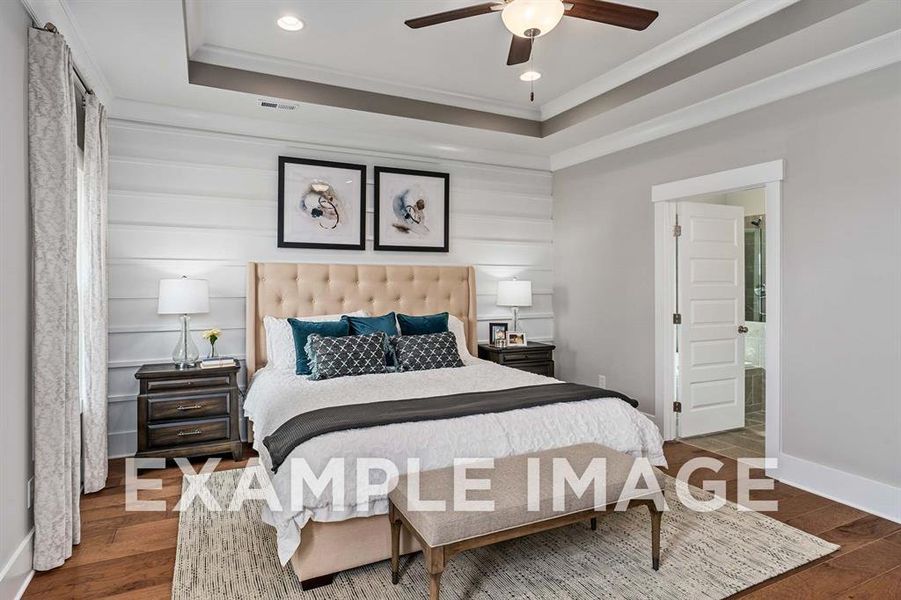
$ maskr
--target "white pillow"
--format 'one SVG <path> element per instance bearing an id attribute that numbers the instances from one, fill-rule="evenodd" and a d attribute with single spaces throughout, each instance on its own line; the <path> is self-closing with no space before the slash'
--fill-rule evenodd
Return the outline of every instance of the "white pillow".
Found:
<path id="1" fill-rule="evenodd" d="M 464 323 L 458 318 L 453 315 L 448 315 L 448 330 L 454 334 L 456 339 L 459 355 L 460 353 L 461 358 L 470 357 L 471 355 L 468 349 Z"/>
<path id="2" fill-rule="evenodd" d="M 292 371 L 296 370 L 296 353 L 292 328 L 287 318 L 277 318 L 269 316 L 264 316 L 264 325 L 266 340 L 267 356 L 268 360 L 267 365 L 279 369 L 288 369 Z M 351 313 L 298 317 L 298 319 L 312 322 L 339 321 L 343 315 L 363 317 L 368 316 L 365 311 L 356 311 Z"/>

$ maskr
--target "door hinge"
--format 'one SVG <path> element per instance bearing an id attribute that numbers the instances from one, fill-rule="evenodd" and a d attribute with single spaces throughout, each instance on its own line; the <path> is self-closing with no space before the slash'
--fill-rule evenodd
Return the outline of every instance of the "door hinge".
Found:
<path id="1" fill-rule="evenodd" d="M 677 224 L 673 226 L 673 233 L 674 237 L 680 237 L 682 234 L 682 226 L 679 224 Z"/>
<path id="2" fill-rule="evenodd" d="M 677 401 L 676 400 L 673 404 L 673 412 L 677 413 L 681 413 L 682 411 L 682 407 L 681 402 Z"/>
<path id="3" fill-rule="evenodd" d="M 679 313 L 674 313 L 673 316 L 673 324 L 680 325 L 682 324 L 682 315 Z"/>

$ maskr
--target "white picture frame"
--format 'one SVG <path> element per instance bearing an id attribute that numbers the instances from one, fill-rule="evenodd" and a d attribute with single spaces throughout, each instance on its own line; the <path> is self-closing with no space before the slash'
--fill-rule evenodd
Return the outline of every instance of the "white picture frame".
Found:
<path id="1" fill-rule="evenodd" d="M 508 347 L 524 347 L 528 345 L 527 337 L 524 332 L 507 331 L 507 343 Z"/>

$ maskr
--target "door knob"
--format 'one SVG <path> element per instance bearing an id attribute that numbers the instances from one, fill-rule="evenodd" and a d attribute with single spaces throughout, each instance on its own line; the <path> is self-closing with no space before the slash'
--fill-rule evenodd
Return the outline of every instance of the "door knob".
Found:
<path id="1" fill-rule="evenodd" d="M 738 333 L 743 334 L 748 333 L 749 329 L 745 326 L 744 325 L 740 325 L 739 327 L 738 325 Z"/>

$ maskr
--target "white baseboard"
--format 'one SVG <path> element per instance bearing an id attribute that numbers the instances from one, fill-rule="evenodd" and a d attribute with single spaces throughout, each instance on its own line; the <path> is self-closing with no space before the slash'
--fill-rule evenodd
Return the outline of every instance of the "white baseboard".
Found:
<path id="1" fill-rule="evenodd" d="M 785 483 L 895 522 L 901 523 L 901 488 L 873 480 L 783 453 L 779 457 L 777 479 Z"/>
<path id="2" fill-rule="evenodd" d="M 34 531 L 32 528 L 13 553 L 0 572 L 0 600 L 18 600 L 22 597 L 34 574 L 32 566 L 33 556 L 33 541 Z"/>
<path id="3" fill-rule="evenodd" d="M 137 431 L 123 431 L 121 432 L 114 432 L 108 433 L 108 459 L 134 456 L 137 444 Z"/>

